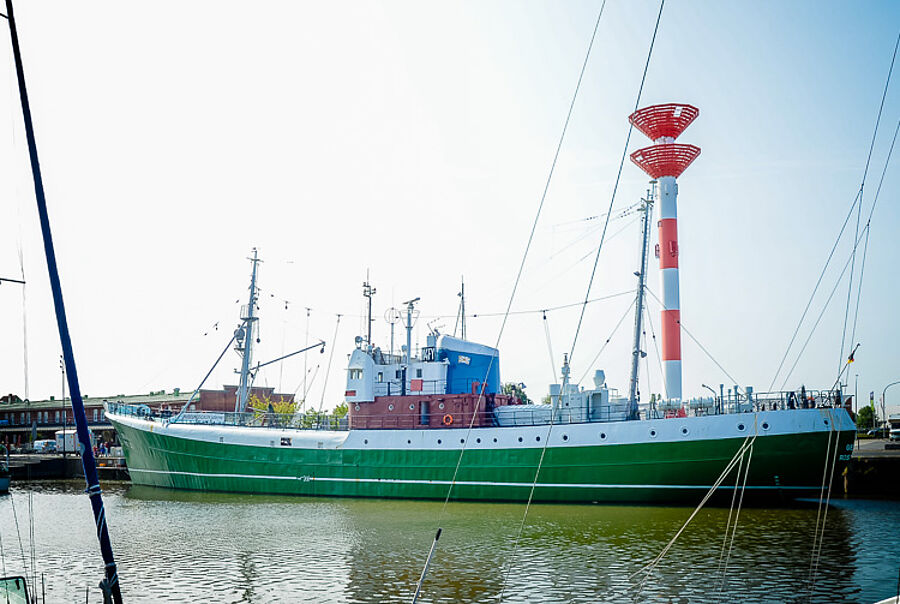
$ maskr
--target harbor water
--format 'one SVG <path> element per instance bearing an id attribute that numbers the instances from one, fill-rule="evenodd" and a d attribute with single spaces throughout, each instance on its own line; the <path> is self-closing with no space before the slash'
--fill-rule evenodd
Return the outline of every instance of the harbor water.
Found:
<path id="1" fill-rule="evenodd" d="M 656 556 L 693 511 L 682 507 L 575 505 L 535 505 L 530 509 L 514 563 L 509 565 L 525 506 L 509 504 L 450 503 L 440 524 L 444 529 L 420 602 L 499 602 L 530 602 L 718 602 L 722 601 L 807 602 L 817 507 L 814 503 L 781 509 L 742 508 L 726 571 L 719 565 L 729 508 L 702 509 L 636 596 L 628 577 Z M 409 602 L 442 512 L 441 502 L 296 498 L 168 491 L 124 485 L 106 485 L 104 496 L 125 602 Z M 88 499 L 78 481 L 15 484 L 10 495 L 0 497 L 0 533 L 5 574 L 32 574 L 30 531 L 35 535 L 33 563 L 38 578 L 29 582 L 40 593 L 43 574 L 47 602 L 86 602 L 102 602 L 97 586 L 102 570 Z M 873 602 L 896 594 L 900 561 L 900 501 L 837 500 L 827 513 L 825 536 L 811 602 Z"/>

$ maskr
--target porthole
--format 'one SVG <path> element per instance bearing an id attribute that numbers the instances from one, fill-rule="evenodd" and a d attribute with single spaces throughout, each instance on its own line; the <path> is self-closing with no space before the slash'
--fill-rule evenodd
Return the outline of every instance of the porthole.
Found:
<path id="1" fill-rule="evenodd" d="M 495 442 L 496 444 L 498 440 L 495 436 L 493 439 L 494 444 Z"/>
<path id="2" fill-rule="evenodd" d="M 684 435 L 686 436 L 689 432 L 688 428 L 684 427 L 682 427 L 681 430 L 682 435 Z"/>
<path id="3" fill-rule="evenodd" d="M 407 443 L 410 444 L 411 444 L 411 440 L 408 439 Z"/>
<path id="4" fill-rule="evenodd" d="M 358 405 L 355 405 L 355 411 L 360 411 L 360 405 L 356 404 Z"/>
<path id="5" fill-rule="evenodd" d="M 465 442 L 465 440 L 461 438 L 460 441 L 461 444 L 464 444 Z"/>
<path id="6" fill-rule="evenodd" d="M 655 429 L 651 430 L 650 430 L 649 434 L 651 438 L 655 438 L 657 435 L 657 433 Z"/>
<path id="7" fill-rule="evenodd" d="M 518 438 L 518 442 L 523 442 L 523 437 L 519 436 Z"/>
<path id="8" fill-rule="evenodd" d="M 826 419 L 825 418 L 824 423 L 826 426 L 829 425 L 829 421 Z"/>
<path id="9" fill-rule="evenodd" d="M 369 440 L 368 442 L 368 439 L 365 439 L 364 442 L 364 444 L 368 444 Z"/>
<path id="10" fill-rule="evenodd" d="M 606 433 L 600 433 L 600 439 L 602 440 L 606 440 L 607 438 L 607 437 Z"/>
<path id="11" fill-rule="evenodd" d="M 442 444 L 442 440 L 440 439 L 438 439 L 437 442 L 437 444 Z"/>
<path id="12" fill-rule="evenodd" d="M 737 428 L 739 431 L 743 431 L 745 430 L 745 426 L 743 423 L 739 423 L 741 424 L 738 424 Z"/>
<path id="13" fill-rule="evenodd" d="M 413 403 L 412 402 L 409 406 L 409 410 L 413 411 L 415 407 Z"/>
<path id="14" fill-rule="evenodd" d="M 439 406 L 439 409 L 443 410 L 445 407 L 444 403 L 439 403 L 438 408 Z"/>
<path id="15" fill-rule="evenodd" d="M 562 437 L 563 442 L 568 440 L 568 436 L 564 434 Z"/>
<path id="16" fill-rule="evenodd" d="M 540 436 L 536 436 L 536 439 L 535 440 L 539 442 L 541 439 L 541 437 Z"/>
<path id="17" fill-rule="evenodd" d="M 768 430 L 769 428 L 769 424 L 766 422 L 765 421 L 762 425 L 762 429 L 764 430 Z"/>
<path id="18" fill-rule="evenodd" d="M 479 438 L 477 438 L 476 440 L 477 441 L 475 442 L 480 444 L 481 443 L 481 439 Z"/>
<path id="19" fill-rule="evenodd" d="M 393 404 L 389 404 L 388 406 L 388 410 L 391 411 L 395 410 L 394 409 L 394 405 Z"/>

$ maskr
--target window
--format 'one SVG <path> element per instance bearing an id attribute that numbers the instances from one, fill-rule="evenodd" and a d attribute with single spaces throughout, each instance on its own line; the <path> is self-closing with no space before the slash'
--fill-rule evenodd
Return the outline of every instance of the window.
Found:
<path id="1" fill-rule="evenodd" d="M 55 413 L 55 423 L 60 423 L 60 413 L 61 412 L 57 411 Z"/>
<path id="2" fill-rule="evenodd" d="M 402 370 L 396 370 L 395 374 L 395 378 L 397 379 L 401 379 L 402 377 Z"/>
<path id="3" fill-rule="evenodd" d="M 349 369 L 349 379 L 353 380 L 357 380 L 362 379 L 363 375 L 363 370 L 361 369 Z"/>
<path id="4" fill-rule="evenodd" d="M 98 421 L 98 409 L 95 408 L 93 411 L 93 421 L 96 422 Z"/>
<path id="5" fill-rule="evenodd" d="M 378 372 L 377 375 L 377 382 L 381 383 L 381 382 L 385 381 L 383 379 L 383 372 Z"/>
<path id="6" fill-rule="evenodd" d="M 416 370 L 416 377 L 418 378 L 422 378 L 423 373 L 421 368 L 417 369 Z"/>

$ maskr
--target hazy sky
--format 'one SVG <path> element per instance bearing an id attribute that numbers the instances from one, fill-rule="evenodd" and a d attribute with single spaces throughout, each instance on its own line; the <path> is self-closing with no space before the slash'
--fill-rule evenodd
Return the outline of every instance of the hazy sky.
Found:
<path id="1" fill-rule="evenodd" d="M 332 342 L 337 313 L 343 314 L 324 401 L 329 408 L 343 397 L 346 358 L 363 328 L 361 286 L 368 269 L 375 288 L 375 338 L 389 348 L 384 310 L 414 296 L 422 297 L 416 335 L 423 341 L 428 325 L 453 332 L 460 276 L 465 276 L 469 313 L 498 313 L 506 307 L 600 2 L 494 2 L 18 3 L 17 16 L 49 206 L 83 393 L 101 396 L 195 387 L 230 336 L 247 292 L 250 248 L 259 247 L 262 326 L 258 361 L 302 347 L 310 307 L 309 336 Z M 701 115 L 680 140 L 702 147 L 702 155 L 678 181 L 682 323 L 741 385 L 767 390 L 860 182 L 900 21 L 900 4 L 893 2 L 707 2 L 670 0 L 665 7 L 641 105 L 677 101 L 699 106 Z M 655 3 L 609 0 L 513 310 L 543 309 L 583 299 L 599 234 L 597 217 L 608 205 L 658 7 Z M 27 286 L 29 397 L 59 395 L 58 343 L 33 196 L 11 53 L 4 41 L 5 112 L 0 124 L 0 276 L 17 277 L 22 248 Z M 888 168 L 869 238 L 856 339 L 861 346 L 847 378 L 865 396 L 900 378 L 897 263 L 900 256 L 897 158 Z M 513 315 L 500 343 L 502 379 L 526 383 L 533 399 L 544 395 L 572 342 L 578 308 L 548 313 L 552 362 L 540 313 Z M 589 365 L 633 300 L 630 294 L 589 305 L 573 362 L 576 379 L 602 366 L 611 385 L 627 389 L 632 319 L 628 315 L 595 365 Z M 786 385 L 829 388 L 837 377 L 847 286 L 846 275 Z M 591 298 L 634 290 L 640 230 L 633 214 L 612 221 Z M 0 391 L 25 395 L 21 289 L 0 285 L 0 310 L 5 320 L 0 352 Z M 900 75 L 887 96 L 865 192 L 863 212 L 868 212 L 900 111 Z M 732 382 L 687 336 L 683 342 L 685 396 L 703 395 L 702 383 Z M 801 346 L 849 256 L 851 237 L 844 237 L 797 340 Z M 256 382 L 303 393 L 303 359 L 264 371 Z M 615 200 L 617 210 L 633 205 L 645 191 L 647 177 L 628 161 Z M 309 400 L 320 404 L 328 352 L 308 357 Z M 469 317 L 469 338 L 492 345 L 497 339 L 500 317 Z M 661 391 L 659 362 L 651 340 L 643 371 L 644 393 Z M 235 383 L 238 358 L 230 352 L 208 384 Z M 658 336 L 660 307 L 650 302 L 650 315 Z M 657 269 L 651 260 L 650 289 L 659 293 Z M 651 142 L 635 132 L 628 152 Z M 900 402 L 900 385 L 887 398 Z"/>

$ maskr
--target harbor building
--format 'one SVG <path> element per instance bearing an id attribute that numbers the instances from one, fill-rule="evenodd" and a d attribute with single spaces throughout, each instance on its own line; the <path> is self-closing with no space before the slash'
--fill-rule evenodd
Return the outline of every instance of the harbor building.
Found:
<path id="1" fill-rule="evenodd" d="M 105 442 L 116 442 L 115 429 L 105 416 L 104 402 L 113 402 L 147 407 L 155 414 L 177 413 L 191 400 L 189 411 L 213 411 L 232 412 L 238 386 L 227 386 L 220 389 L 202 389 L 191 402 L 192 391 L 175 388 L 168 392 L 162 390 L 141 394 L 126 395 L 122 394 L 99 397 L 82 396 L 89 427 L 96 436 Z M 70 398 L 61 399 L 52 396 L 47 400 L 30 401 L 13 394 L 0 395 L 0 443 L 15 447 L 40 439 L 53 439 L 56 431 L 75 428 Z M 266 401 L 281 402 L 293 402 L 294 394 L 275 393 L 273 387 L 253 387 L 250 394 Z"/>

